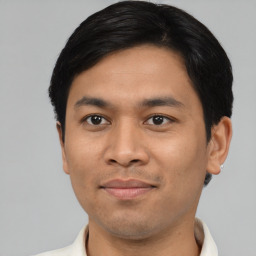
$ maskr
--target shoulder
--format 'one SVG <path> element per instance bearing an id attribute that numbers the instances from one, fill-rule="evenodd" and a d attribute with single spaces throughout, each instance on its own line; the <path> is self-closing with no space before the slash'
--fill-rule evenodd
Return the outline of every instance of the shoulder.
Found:
<path id="1" fill-rule="evenodd" d="M 70 253 L 71 246 L 69 246 L 59 249 L 55 250 L 42 253 L 35 255 L 33 256 L 73 256 Z"/>
<path id="2" fill-rule="evenodd" d="M 80 232 L 74 242 L 69 246 L 59 249 L 42 253 L 33 256 L 86 256 L 86 250 L 85 246 L 86 240 L 88 236 L 88 226 L 85 226 Z"/>

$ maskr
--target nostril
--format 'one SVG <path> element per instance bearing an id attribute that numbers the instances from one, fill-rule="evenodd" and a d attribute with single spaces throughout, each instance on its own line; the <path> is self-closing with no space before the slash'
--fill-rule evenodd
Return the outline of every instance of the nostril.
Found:
<path id="1" fill-rule="evenodd" d="M 109 162 L 112 163 L 117 163 L 117 161 L 113 159 L 110 159 Z"/>
<path id="2" fill-rule="evenodd" d="M 122 160 L 118 161 L 114 159 L 109 159 L 109 163 L 112 164 L 119 164 L 127 166 L 130 166 L 132 164 L 140 162 L 140 161 L 139 159 L 135 159 L 128 161 L 120 161 Z"/>

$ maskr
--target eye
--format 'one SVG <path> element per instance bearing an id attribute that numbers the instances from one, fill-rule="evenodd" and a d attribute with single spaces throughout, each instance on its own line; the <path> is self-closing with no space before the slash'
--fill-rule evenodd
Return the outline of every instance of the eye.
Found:
<path id="1" fill-rule="evenodd" d="M 151 117 L 146 121 L 147 124 L 152 125 L 156 125 L 158 126 L 166 124 L 171 122 L 174 121 L 169 118 L 161 115 L 155 115 Z"/>
<path id="2" fill-rule="evenodd" d="M 88 116 L 83 120 L 86 121 L 88 124 L 96 126 L 109 124 L 109 120 L 108 122 L 103 116 L 97 115 L 91 115 L 89 116 Z"/>

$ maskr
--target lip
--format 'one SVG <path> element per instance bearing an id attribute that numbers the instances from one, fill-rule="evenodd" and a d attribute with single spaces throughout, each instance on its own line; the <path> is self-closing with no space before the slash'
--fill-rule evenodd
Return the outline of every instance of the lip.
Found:
<path id="1" fill-rule="evenodd" d="M 100 188 L 107 192 L 110 195 L 118 199 L 123 200 L 129 200 L 134 199 L 147 193 L 153 190 L 155 187 L 154 185 L 144 182 L 140 180 L 132 179 L 126 180 L 118 179 L 114 179 L 103 184 Z"/>

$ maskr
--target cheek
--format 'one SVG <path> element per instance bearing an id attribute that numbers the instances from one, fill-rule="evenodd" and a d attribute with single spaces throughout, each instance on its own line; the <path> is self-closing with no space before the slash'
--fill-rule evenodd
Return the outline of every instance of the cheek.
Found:
<path id="1" fill-rule="evenodd" d="M 84 171 L 90 169 L 89 173 L 93 171 L 93 165 L 100 157 L 101 146 L 99 142 L 100 141 L 90 139 L 83 133 L 78 131 L 71 134 L 71 132 L 67 138 L 65 148 L 67 162 L 70 168 L 70 171 L 74 172 L 78 172 L 87 173 Z"/>
<path id="2" fill-rule="evenodd" d="M 166 178 L 166 182 L 173 186 L 177 189 L 178 188 L 189 188 L 194 185 L 198 187 L 198 181 L 201 185 L 202 180 L 204 177 L 206 169 L 207 158 L 206 149 L 206 144 L 204 140 L 197 136 L 180 136 L 177 133 L 176 136 L 172 136 L 169 140 L 166 139 L 161 141 L 152 151 L 153 158 L 156 162 L 156 166 L 159 166 L 161 171 Z"/>
<path id="3" fill-rule="evenodd" d="M 70 136 L 66 142 L 65 148 L 67 164 L 69 169 L 70 177 L 72 184 L 74 190 L 79 200 L 80 195 L 86 196 L 92 193 L 96 188 L 96 183 L 95 179 L 97 179 L 99 171 L 99 159 L 101 158 L 100 149 L 100 145 L 94 142 L 89 142 L 77 133 L 77 136 Z"/>
<path id="4" fill-rule="evenodd" d="M 164 185 L 162 188 L 162 201 L 164 202 L 163 207 L 167 212 L 172 212 L 176 210 L 180 212 L 185 212 L 189 209 L 193 209 L 197 204 L 200 197 L 205 175 L 205 151 L 201 148 L 205 148 L 205 144 L 198 143 L 194 140 L 189 142 L 186 140 L 173 140 L 172 143 L 164 143 L 160 148 L 159 146 L 156 154 L 159 156 L 154 158 L 159 160 L 157 161 L 155 166 L 158 166 L 164 179 Z"/>

